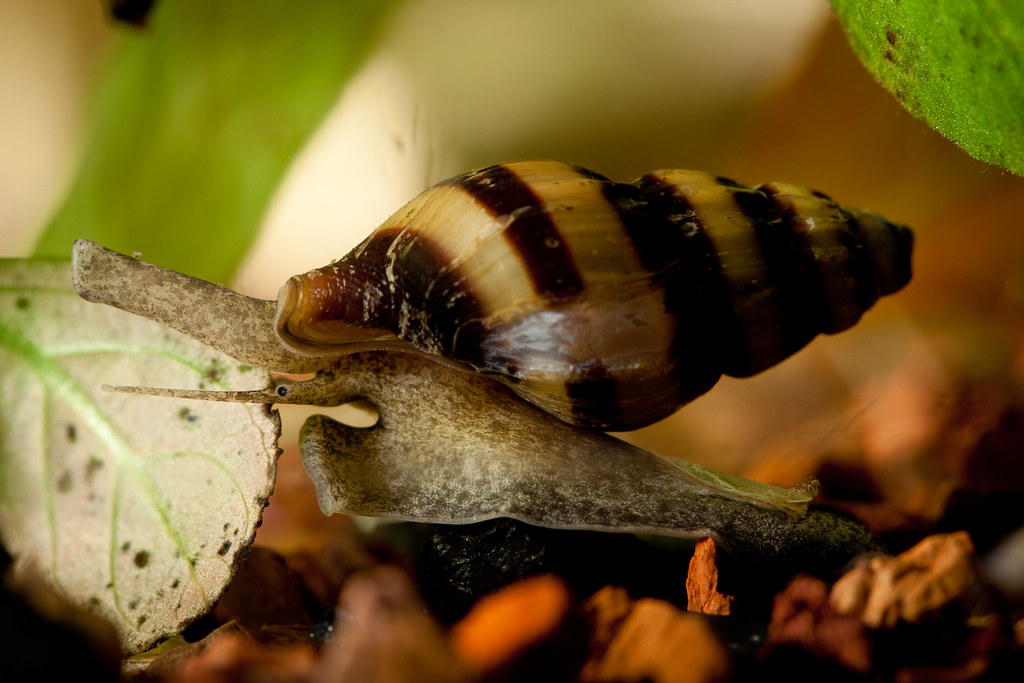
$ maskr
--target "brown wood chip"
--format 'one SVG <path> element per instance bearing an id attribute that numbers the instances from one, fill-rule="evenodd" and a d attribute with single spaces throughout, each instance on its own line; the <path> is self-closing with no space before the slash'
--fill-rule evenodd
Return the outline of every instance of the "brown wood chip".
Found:
<path id="1" fill-rule="evenodd" d="M 686 586 L 688 602 L 687 609 L 692 612 L 720 615 L 730 615 L 734 597 L 720 593 L 717 589 L 718 581 L 717 548 L 713 539 L 708 536 L 697 543 L 693 557 L 690 562 L 686 582 Z"/>

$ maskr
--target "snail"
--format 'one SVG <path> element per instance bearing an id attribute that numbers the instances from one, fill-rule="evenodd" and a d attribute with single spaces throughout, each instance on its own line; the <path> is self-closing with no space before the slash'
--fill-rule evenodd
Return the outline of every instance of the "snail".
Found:
<path id="1" fill-rule="evenodd" d="M 819 333 L 835 333 L 852 326 L 879 296 L 900 290 L 910 278 L 911 231 L 870 213 L 844 210 L 826 195 L 780 182 L 752 188 L 700 171 L 658 170 L 631 184 L 618 183 L 575 165 L 551 161 L 523 161 L 496 165 L 441 182 L 412 199 L 342 260 L 289 279 L 279 293 L 275 328 L 282 343 L 300 355 L 340 355 L 353 343 L 399 338 L 425 352 L 453 360 L 499 379 L 522 397 L 570 423 L 592 428 L 629 430 L 655 422 L 710 389 L 722 373 L 743 378 L 764 370 L 799 350 Z"/>
<path id="2" fill-rule="evenodd" d="M 632 430 L 658 421 L 710 389 L 723 374 L 746 378 L 794 354 L 820 333 L 834 333 L 850 328 L 879 297 L 900 290 L 911 278 L 912 231 L 870 212 L 840 208 L 828 195 L 795 185 L 771 183 L 752 188 L 703 171 L 657 170 L 632 183 L 621 183 L 564 162 L 531 160 L 500 164 L 442 181 L 413 198 L 342 259 L 288 280 L 279 291 L 273 329 L 284 356 L 310 359 L 310 367 L 321 369 L 344 354 L 375 349 L 406 349 L 494 377 L 530 402 L 566 422 L 593 429 Z M 303 382 L 278 387 L 272 401 L 300 402 Z M 323 392 L 331 377 L 322 375 L 307 382 L 309 392 Z"/>

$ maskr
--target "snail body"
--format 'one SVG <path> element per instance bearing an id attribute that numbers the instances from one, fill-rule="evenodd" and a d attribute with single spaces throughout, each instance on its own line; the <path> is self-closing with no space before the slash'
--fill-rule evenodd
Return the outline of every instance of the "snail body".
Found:
<path id="1" fill-rule="evenodd" d="M 295 354 L 326 358 L 372 347 L 405 346 L 492 375 L 527 400 L 567 422 L 591 428 L 629 430 L 657 421 L 708 390 L 722 374 L 741 377 L 761 372 L 799 350 L 818 334 L 847 330 L 881 296 L 899 290 L 909 281 L 912 232 L 871 213 L 840 208 L 829 196 L 800 187 L 775 182 L 752 188 L 700 171 L 658 170 L 626 185 L 576 166 L 555 161 L 523 161 L 497 165 L 441 182 L 412 199 L 350 253 L 334 263 L 289 279 L 279 293 L 275 325 L 278 339 Z"/>

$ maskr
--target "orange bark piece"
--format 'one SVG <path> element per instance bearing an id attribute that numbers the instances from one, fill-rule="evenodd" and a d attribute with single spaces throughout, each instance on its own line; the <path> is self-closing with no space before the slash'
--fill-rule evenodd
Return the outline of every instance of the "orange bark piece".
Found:
<path id="1" fill-rule="evenodd" d="M 688 602 L 687 609 L 692 612 L 719 615 L 730 615 L 734 597 L 721 593 L 717 590 L 718 581 L 717 550 L 714 540 L 708 536 L 697 543 L 693 557 L 690 561 L 686 584 Z"/>
<path id="2" fill-rule="evenodd" d="M 729 660 L 724 646 L 720 643 L 703 617 L 678 610 L 668 602 L 655 599 L 641 599 L 635 603 L 606 647 L 592 655 L 579 674 L 582 683 L 624 683 L 646 681 L 653 683 L 702 683 L 723 680 L 729 673 Z"/>
<path id="3" fill-rule="evenodd" d="M 541 575 L 514 583 L 478 601 L 466 616 L 452 627 L 449 641 L 465 668 L 476 675 L 499 668 L 519 654 L 558 630 L 568 615 L 571 607 L 571 596 L 565 584 L 555 576 Z"/>
<path id="4" fill-rule="evenodd" d="M 961 532 L 929 536 L 910 549 L 896 557 L 881 556 L 873 558 L 844 575 L 833 587 L 830 598 L 831 607 L 840 614 L 855 614 L 870 628 L 891 628 L 901 621 L 917 622 L 938 611 L 955 600 L 977 582 L 977 576 L 972 564 L 973 545 L 967 533 Z"/>

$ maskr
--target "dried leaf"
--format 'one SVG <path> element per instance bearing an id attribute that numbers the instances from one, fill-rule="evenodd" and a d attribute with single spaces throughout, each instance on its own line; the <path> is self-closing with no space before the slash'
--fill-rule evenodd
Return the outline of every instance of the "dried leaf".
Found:
<path id="1" fill-rule="evenodd" d="M 71 600 L 104 616 L 117 624 L 125 650 L 139 651 L 182 627 L 210 609 L 233 574 L 237 558 L 249 547 L 274 483 L 280 420 L 266 406 L 219 404 L 146 398 L 102 391 L 102 383 L 193 385 L 227 389 L 268 386 L 268 374 L 238 363 L 153 322 L 81 300 L 72 289 L 68 263 L 0 261 L 0 396 L 5 404 L 0 419 L 0 531 L 5 545 L 23 566 L 36 566 Z"/>
<path id="2" fill-rule="evenodd" d="M 812 653 L 820 658 L 834 661 L 849 669 L 866 673 L 871 667 L 871 648 L 863 626 L 857 618 L 837 613 L 830 607 L 828 589 L 824 582 L 811 576 L 801 575 L 793 579 L 783 592 L 776 595 L 767 636 L 768 647 L 764 655 L 772 657 L 779 649 L 796 648 Z"/>
<path id="3" fill-rule="evenodd" d="M 699 683 L 723 680 L 727 677 L 730 667 L 728 655 L 724 647 L 718 640 L 704 618 L 677 609 L 667 602 L 649 598 L 636 601 L 627 615 L 623 618 L 606 648 L 598 652 L 587 661 L 580 674 L 580 680 L 590 683 L 610 682 Z"/>
<path id="4" fill-rule="evenodd" d="M 349 681 L 373 681 L 377 683 L 457 683 L 470 680 L 456 659 L 438 625 L 427 614 L 410 580 L 402 571 L 394 567 L 379 567 L 357 574 L 347 583 L 340 596 L 334 636 L 325 647 L 322 658 L 314 679 L 318 683 L 345 683 Z"/>
<path id="5" fill-rule="evenodd" d="M 840 614 L 858 616 L 870 628 L 895 627 L 900 621 L 916 622 L 936 613 L 960 597 L 977 582 L 978 577 L 973 565 L 973 545 L 966 531 L 930 536 L 897 557 L 883 556 L 874 557 L 845 574 L 833 587 L 830 600 L 833 609 Z"/>
<path id="6" fill-rule="evenodd" d="M 583 606 L 583 612 L 590 622 L 591 632 L 590 647 L 596 653 L 601 653 L 605 651 L 633 607 L 633 602 L 625 588 L 607 585 L 588 598 Z"/>
<path id="7" fill-rule="evenodd" d="M 283 557 L 271 550 L 257 546 L 251 549 L 230 586 L 212 612 L 212 616 L 220 623 L 236 622 L 253 634 L 260 635 L 261 627 L 275 625 L 302 625 L 307 628 L 313 623 L 305 603 L 304 588 L 301 577 L 287 565 Z"/>

